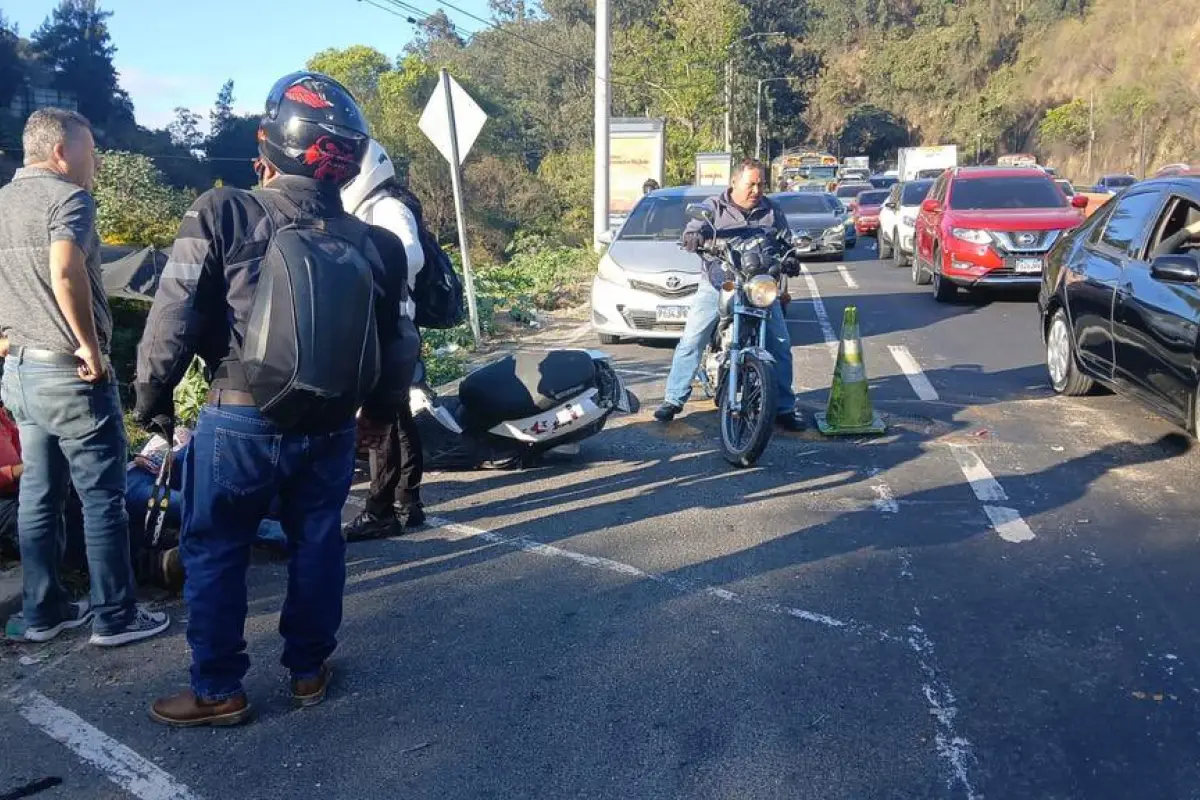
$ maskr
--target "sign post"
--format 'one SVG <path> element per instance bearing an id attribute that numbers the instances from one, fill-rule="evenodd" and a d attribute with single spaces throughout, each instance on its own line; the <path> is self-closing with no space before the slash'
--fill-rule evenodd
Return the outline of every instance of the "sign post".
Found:
<path id="1" fill-rule="evenodd" d="M 428 102 L 419 121 L 419 127 L 449 162 L 465 288 L 472 332 L 476 346 L 481 345 L 481 333 L 467 235 L 461 171 L 461 165 L 487 119 L 487 115 L 450 75 L 446 69 L 441 69 L 439 87 Z"/>

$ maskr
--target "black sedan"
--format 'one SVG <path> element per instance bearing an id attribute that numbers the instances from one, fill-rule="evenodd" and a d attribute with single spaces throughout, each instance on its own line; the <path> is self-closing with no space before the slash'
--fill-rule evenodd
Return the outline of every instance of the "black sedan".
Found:
<path id="1" fill-rule="evenodd" d="M 1054 391 L 1068 395 L 1085 395 L 1096 383 L 1133 396 L 1194 434 L 1199 433 L 1200 335 L 1200 173 L 1150 180 L 1129 188 L 1056 245 L 1048 259 L 1039 296 L 1048 371 Z"/>

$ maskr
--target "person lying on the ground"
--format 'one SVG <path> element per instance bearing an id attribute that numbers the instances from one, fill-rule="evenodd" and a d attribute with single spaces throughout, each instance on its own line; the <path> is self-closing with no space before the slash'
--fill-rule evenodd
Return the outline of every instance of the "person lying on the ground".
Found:
<path id="1" fill-rule="evenodd" d="M 2 404 L 0 404 L 0 559 L 15 560 L 19 558 L 19 549 L 17 527 L 18 493 L 19 483 L 24 469 L 22 461 L 18 427 L 9 415 Z"/>
<path id="2" fill-rule="evenodd" d="M 167 448 L 166 439 L 155 434 L 127 466 L 126 506 L 129 514 L 131 539 L 137 549 L 148 546 L 150 533 L 145 530 L 146 513 Z M 173 466 L 168 486 L 169 494 L 164 527 L 173 532 L 163 549 L 174 548 L 178 541 L 176 534 L 181 526 L 182 486 L 182 474 L 192 436 L 191 430 L 184 426 L 179 426 L 175 430 L 172 452 Z M 255 542 L 286 553 L 287 542 L 278 519 L 277 500 L 267 517 L 259 526 Z"/>

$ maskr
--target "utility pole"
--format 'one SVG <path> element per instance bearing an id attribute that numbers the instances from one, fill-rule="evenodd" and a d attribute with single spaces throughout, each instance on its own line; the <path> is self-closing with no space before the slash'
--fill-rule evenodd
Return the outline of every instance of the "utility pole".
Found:
<path id="1" fill-rule="evenodd" d="M 595 48 L 594 175 L 594 221 L 593 225 L 594 247 L 598 253 L 603 247 L 599 239 L 609 228 L 609 173 L 610 147 L 609 120 L 611 103 L 609 77 L 610 55 L 610 11 L 609 0 L 596 0 L 595 20 L 596 32 Z"/>
<path id="2" fill-rule="evenodd" d="M 770 78 L 759 79 L 757 83 L 756 100 L 756 113 L 755 136 L 756 140 L 755 151 L 755 159 L 761 159 L 762 149 L 762 98 L 764 85 L 772 82 L 792 80 L 792 78 L 785 76 L 778 76 Z"/>
<path id="3" fill-rule="evenodd" d="M 1091 92 L 1089 102 L 1089 123 L 1088 138 L 1086 160 L 1086 173 L 1090 181 L 1092 178 L 1093 150 L 1095 137 L 1094 118 L 1094 91 Z"/>
<path id="4" fill-rule="evenodd" d="M 764 38 L 780 36 L 787 36 L 785 32 L 767 32 L 763 33 L 755 33 L 735 39 L 727 48 L 727 54 L 725 76 L 725 92 L 724 139 L 726 152 L 732 153 L 733 105 L 733 84 L 734 80 L 733 49 L 735 44 L 757 38 Z"/>

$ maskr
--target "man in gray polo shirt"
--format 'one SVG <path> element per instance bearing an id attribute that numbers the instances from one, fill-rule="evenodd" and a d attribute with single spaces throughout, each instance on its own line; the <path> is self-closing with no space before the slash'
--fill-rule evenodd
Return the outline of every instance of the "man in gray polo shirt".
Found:
<path id="1" fill-rule="evenodd" d="M 111 647 L 143 639 L 167 629 L 169 617 L 139 608 L 130 560 L 128 521 L 125 509 L 127 445 L 117 384 L 108 358 L 113 322 L 102 284 L 94 201 L 90 193 L 95 173 L 95 148 L 89 122 L 76 112 L 43 108 L 30 116 L 23 134 L 24 166 L 0 192 L 0 337 L 5 337 L 7 353 L 0 396 L 20 428 L 24 469 L 19 491 L 18 525 L 23 572 L 23 598 L 27 640 L 43 642 L 94 619 L 92 644 Z M 91 591 L 90 602 L 70 603 L 58 575 L 63 505 L 69 480 L 81 497 Z"/>

